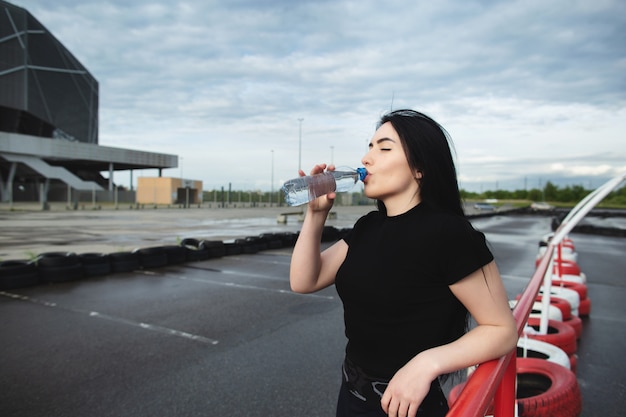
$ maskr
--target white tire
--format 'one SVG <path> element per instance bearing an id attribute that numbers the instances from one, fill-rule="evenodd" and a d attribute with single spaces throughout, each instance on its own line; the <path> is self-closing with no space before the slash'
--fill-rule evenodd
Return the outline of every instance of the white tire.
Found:
<path id="1" fill-rule="evenodd" d="M 572 282 L 581 284 L 585 284 L 586 282 L 586 277 L 583 272 L 581 275 L 565 274 L 559 277 L 557 273 L 552 275 L 552 280 L 560 280 Z"/>
<path id="2" fill-rule="evenodd" d="M 517 357 L 531 357 L 543 359 L 559 364 L 567 369 L 571 369 L 570 358 L 561 348 L 546 342 L 522 336 L 518 340 L 517 344 L 518 352 Z"/>
<path id="3" fill-rule="evenodd" d="M 548 319 L 556 321 L 563 321 L 562 313 L 560 309 L 553 305 L 548 305 Z M 543 310 L 543 304 L 536 300 L 533 304 L 529 318 L 530 317 L 537 318 L 541 318 L 541 314 Z M 509 300 L 509 304 L 511 308 L 514 308 L 517 303 L 517 300 Z"/>
<path id="4" fill-rule="evenodd" d="M 578 316 L 578 310 L 580 303 L 580 297 L 577 291 L 567 288 L 556 286 L 552 286 L 550 290 L 550 296 L 557 297 L 566 300 L 570 306 L 572 315 Z M 538 295 L 544 295 L 544 289 L 542 286 Z"/>
<path id="5" fill-rule="evenodd" d="M 577 261 L 577 253 L 571 250 L 571 248 L 562 248 L 561 255 L 562 260 L 567 260 L 575 262 Z M 539 252 L 537 256 L 538 259 L 543 257 L 547 249 L 547 247 L 540 247 L 538 252 Z M 557 253 L 555 249 L 555 257 Z"/>

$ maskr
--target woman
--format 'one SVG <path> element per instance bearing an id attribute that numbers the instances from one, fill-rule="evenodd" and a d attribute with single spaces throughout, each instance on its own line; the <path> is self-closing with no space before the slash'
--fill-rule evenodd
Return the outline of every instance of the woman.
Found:
<path id="1" fill-rule="evenodd" d="M 359 219 L 346 237 L 320 253 L 320 242 L 324 224 L 335 197 L 334 192 L 310 202 L 292 257 L 290 279 L 292 291 L 303 293 L 314 292 L 334 284 L 343 303 L 346 334 L 348 341 L 343 369 L 343 381 L 338 400 L 337 416 L 444 416 L 448 408 L 439 383 L 439 377 L 506 354 L 514 348 L 517 338 L 515 323 L 509 308 L 507 295 L 491 253 L 485 243 L 484 235 L 473 229 L 464 215 L 447 134 L 440 125 L 426 115 L 410 110 L 398 110 L 383 116 L 362 160 L 368 174 L 364 180 L 365 195 L 378 201 L 378 209 Z M 324 163 L 314 167 L 310 174 L 322 173 L 327 167 Z M 468 313 L 472 315 L 477 325 L 468 331 Z"/>

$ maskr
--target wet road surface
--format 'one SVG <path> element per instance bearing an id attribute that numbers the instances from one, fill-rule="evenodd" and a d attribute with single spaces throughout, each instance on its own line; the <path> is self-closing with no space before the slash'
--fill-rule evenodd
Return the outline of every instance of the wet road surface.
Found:
<path id="1" fill-rule="evenodd" d="M 288 279 L 290 248 L 262 252 L 70 282 L 6 291 L 0 295 L 0 416 L 215 416 L 219 415 L 270 416 L 334 416 L 344 344 L 341 304 L 333 287 L 309 296 L 290 293 Z M 582 270 L 587 274 L 592 309 L 579 342 L 577 375 L 583 397 L 583 416 L 622 417 L 626 399 L 626 365 L 622 355 L 626 348 L 626 331 L 623 301 L 626 297 L 626 239 L 572 234 Z M 533 273 L 539 238 L 550 231 L 550 218 L 533 216 L 497 216 L 473 220 L 475 226 L 486 233 L 511 298 L 522 291 Z"/>

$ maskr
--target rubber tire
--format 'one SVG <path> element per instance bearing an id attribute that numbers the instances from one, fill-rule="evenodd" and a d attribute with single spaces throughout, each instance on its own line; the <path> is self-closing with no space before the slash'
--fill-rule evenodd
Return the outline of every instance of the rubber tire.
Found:
<path id="1" fill-rule="evenodd" d="M 321 242 L 330 242 L 339 240 L 339 230 L 333 226 L 324 226 L 323 229 L 322 233 Z"/>
<path id="2" fill-rule="evenodd" d="M 37 266 L 39 274 L 40 282 L 51 283 L 65 282 L 78 280 L 84 277 L 84 271 L 79 258 L 75 253 L 69 252 L 48 252 L 40 254 L 37 258 Z"/>
<path id="3" fill-rule="evenodd" d="M 203 240 L 200 247 L 207 251 L 210 259 L 215 258 L 219 258 L 227 255 L 226 247 L 223 241 L 215 240 Z"/>
<path id="4" fill-rule="evenodd" d="M 562 274 L 581 275 L 581 270 L 578 264 L 571 260 L 565 260 L 565 258 L 562 262 Z M 535 267 L 538 267 L 541 262 L 542 258 L 540 257 L 535 260 Z M 557 274 L 557 266 L 556 263 L 553 267 L 553 273 Z"/>
<path id="5" fill-rule="evenodd" d="M 181 241 L 181 246 L 185 249 L 186 257 L 186 261 L 193 262 L 205 260 L 209 259 L 209 254 L 207 250 L 202 247 L 202 241 L 192 238 L 186 238 Z"/>
<path id="6" fill-rule="evenodd" d="M 84 271 L 85 276 L 89 277 L 94 276 L 99 276 L 106 275 L 111 273 L 111 266 L 110 257 L 108 254 L 100 253 L 84 253 L 78 255 Z"/>
<path id="7" fill-rule="evenodd" d="M 165 246 L 164 245 L 163 250 L 166 256 L 167 264 L 173 265 L 178 264 L 184 263 L 186 261 L 187 255 L 185 247 L 173 245 Z"/>
<path id="8" fill-rule="evenodd" d="M 264 233 L 259 236 L 260 238 L 265 240 L 267 243 L 267 249 L 279 249 L 283 247 L 283 243 L 279 236 L 273 233 Z"/>
<path id="9" fill-rule="evenodd" d="M 37 267 L 33 261 L 23 260 L 8 260 L 6 261 L 0 262 L 0 290 L 8 290 L 20 288 L 37 285 L 39 282 L 39 277 Z"/>
<path id="10" fill-rule="evenodd" d="M 565 280 L 553 279 L 552 284 L 553 287 L 570 289 L 575 291 L 579 294 L 579 298 L 581 301 L 587 298 L 588 294 L 588 290 L 585 284 Z"/>
<path id="11" fill-rule="evenodd" d="M 572 417 L 579 416 L 582 410 L 582 400 L 579 386 L 575 374 L 561 366 L 548 361 L 532 358 L 518 358 L 517 363 L 517 400 L 519 417 Z"/>
<path id="12" fill-rule="evenodd" d="M 263 251 L 268 249 L 269 248 L 268 244 L 268 240 L 259 236 L 248 236 L 250 237 L 245 237 L 246 241 L 250 242 L 255 245 L 256 245 L 258 251 Z"/>
<path id="13" fill-rule="evenodd" d="M 575 333 L 577 341 L 581 338 L 582 334 L 583 326 L 582 320 L 579 316 L 571 315 L 573 316 L 569 319 L 562 322 L 572 327 Z"/>
<path id="14" fill-rule="evenodd" d="M 550 304 L 555 306 L 561 310 L 563 318 L 563 321 L 567 320 L 572 317 L 572 307 L 570 303 L 566 300 L 562 298 L 551 295 L 550 298 Z M 536 299 L 536 301 L 543 302 L 540 294 Z"/>
<path id="15" fill-rule="evenodd" d="M 526 348 L 526 357 L 546 360 L 560 365 L 571 371 L 571 360 L 569 355 L 567 354 L 559 347 L 549 343 L 531 338 L 522 337 L 518 339 L 517 346 L 517 358 L 524 358 L 524 349 Z"/>
<path id="16" fill-rule="evenodd" d="M 543 341 L 559 347 L 569 355 L 575 354 L 577 350 L 577 341 L 575 331 L 570 325 L 558 321 L 548 320 L 548 334 L 528 334 L 528 337 L 534 339 Z M 539 330 L 540 324 L 540 319 L 536 318 L 529 318 L 527 324 L 536 330 Z"/>
<path id="17" fill-rule="evenodd" d="M 577 355 L 575 354 L 571 355 L 569 355 L 570 365 L 570 370 L 574 373 L 576 374 L 577 368 Z"/>
<path id="18" fill-rule="evenodd" d="M 243 254 L 254 254 L 258 253 L 259 249 L 259 248 L 255 243 L 254 241 L 249 239 L 250 238 L 243 238 L 241 239 L 236 239 L 234 243 L 240 247 Z"/>
<path id="19" fill-rule="evenodd" d="M 225 256 L 229 256 L 242 254 L 243 250 L 240 244 L 235 242 L 233 243 L 226 243 L 224 244 L 225 248 Z"/>
<path id="20" fill-rule="evenodd" d="M 580 297 L 578 292 L 572 289 L 568 288 L 564 288 L 552 286 L 550 289 L 550 294 L 551 298 L 557 298 L 564 299 L 570 306 L 571 316 L 578 316 L 578 310 L 580 302 Z M 539 295 L 543 295 L 544 291 L 543 287 L 540 288 Z"/>
<path id="21" fill-rule="evenodd" d="M 532 358 L 516 358 L 517 385 L 516 398 L 518 417 L 574 417 L 579 416 L 582 410 L 582 399 L 578 382 L 574 373 L 568 369 L 556 363 L 542 359 Z M 465 382 L 452 387 L 448 396 L 448 403 L 450 408 L 458 398 L 465 385 Z M 493 414 L 493 410 L 491 406 L 486 413 Z"/>
<path id="22" fill-rule="evenodd" d="M 40 282 L 49 283 L 56 283 L 74 281 L 78 280 L 84 277 L 84 273 L 82 265 L 79 262 L 73 265 L 38 267 Z"/>
<path id="23" fill-rule="evenodd" d="M 140 263 L 143 268 L 155 268 L 167 266 L 168 262 L 167 255 L 163 247 L 157 247 L 152 247 L 135 249 L 134 252 L 138 254 L 139 256 Z"/>
<path id="24" fill-rule="evenodd" d="M 548 319 L 558 321 L 563 321 L 561 310 L 554 305 L 550 304 L 548 307 Z M 543 306 L 541 302 L 535 301 L 533 304 L 529 317 L 533 317 L 537 318 L 541 317 L 542 312 L 543 310 Z M 513 309 L 519 300 L 509 300 L 509 306 Z"/>
<path id="25" fill-rule="evenodd" d="M 582 317 L 587 317 L 590 315 L 591 307 L 591 299 L 587 298 L 583 300 L 582 299 L 579 308 L 579 316 Z"/>
<path id="26" fill-rule="evenodd" d="M 292 247 L 294 246 L 297 239 L 298 235 L 297 233 L 288 232 L 284 232 L 278 234 L 282 242 L 283 247 Z"/>
<path id="27" fill-rule="evenodd" d="M 139 254 L 132 252 L 116 252 L 110 254 L 111 268 L 114 273 L 130 272 L 141 269 L 141 262 L 140 264 Z"/>
<path id="28" fill-rule="evenodd" d="M 79 261 L 75 253 L 71 252 L 46 252 L 39 254 L 36 260 L 38 267 L 54 267 L 69 266 L 77 264 Z"/>
<path id="29" fill-rule="evenodd" d="M 551 296 L 550 299 L 550 304 L 560 309 L 561 311 L 563 320 L 567 320 L 572 316 L 571 307 L 569 303 L 565 300 L 560 298 Z M 541 302 L 543 297 L 537 296 L 534 300 Z M 521 295 L 517 295 L 516 298 L 518 301 L 520 297 L 521 299 Z"/>

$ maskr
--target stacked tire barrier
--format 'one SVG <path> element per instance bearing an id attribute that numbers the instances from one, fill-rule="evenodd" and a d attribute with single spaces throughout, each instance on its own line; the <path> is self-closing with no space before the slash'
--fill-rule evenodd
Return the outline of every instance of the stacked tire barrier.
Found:
<path id="1" fill-rule="evenodd" d="M 193 262 L 209 261 L 212 259 L 243 254 L 252 254 L 267 250 L 294 247 L 298 233 L 282 232 L 280 233 L 265 233 L 258 236 L 250 236 L 229 242 L 218 240 L 191 238 L 184 238 L 177 244 L 139 248 L 134 250 L 109 253 L 86 253 L 78 254 L 71 252 L 47 252 L 37 255 L 34 259 L 24 260 L 8 260 L 0 262 L 0 291 L 38 285 L 75 281 L 114 274 L 150 269 Z M 340 229 L 330 226 L 325 226 L 322 242 L 330 242 L 340 239 L 349 229 Z"/>
<path id="2" fill-rule="evenodd" d="M 548 318 L 548 331 L 544 334 L 540 332 L 540 322 L 544 306 L 542 297 L 548 293 L 543 286 L 534 303 L 522 337 L 518 340 L 516 359 L 517 389 L 516 394 L 517 417 L 578 417 L 582 411 L 582 399 L 576 375 L 578 341 L 582 335 L 583 322 L 582 318 L 589 316 L 591 309 L 591 302 L 588 297 L 586 278 L 576 263 L 578 255 L 571 239 L 564 239 L 561 248 L 557 253 L 552 272 L 552 284 L 550 290 L 550 302 L 546 314 Z M 458 398 L 465 384 L 453 386 L 447 401 L 452 405 Z M 536 265 L 537 267 L 545 251 L 545 247 L 552 235 L 547 235 L 541 240 Z M 509 304 L 514 308 L 521 295 L 517 295 Z"/>

